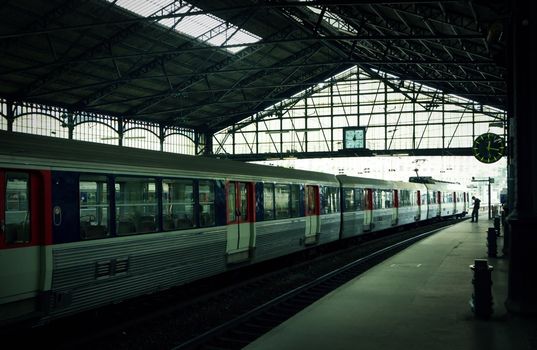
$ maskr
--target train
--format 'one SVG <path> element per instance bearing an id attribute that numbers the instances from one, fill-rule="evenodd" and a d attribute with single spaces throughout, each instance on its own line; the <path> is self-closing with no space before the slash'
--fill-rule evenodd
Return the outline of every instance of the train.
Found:
<path id="1" fill-rule="evenodd" d="M 235 269 L 306 250 L 336 241 L 433 219 L 467 215 L 470 196 L 462 185 L 447 183 L 421 183 L 380 180 L 269 166 L 205 157 L 183 155 L 4 131 L 0 131 L 0 276 L 0 325 L 13 324 L 23 321 L 38 324 L 180 285 Z"/>

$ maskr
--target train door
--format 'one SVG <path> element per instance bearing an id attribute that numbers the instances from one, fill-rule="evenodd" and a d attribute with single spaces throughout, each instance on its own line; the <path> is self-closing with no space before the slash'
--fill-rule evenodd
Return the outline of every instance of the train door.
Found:
<path id="1" fill-rule="evenodd" d="M 458 210 L 457 210 L 460 206 L 461 205 L 456 203 L 459 201 L 459 198 L 457 198 L 457 194 L 456 192 L 452 192 L 453 200 L 453 210 L 452 214 L 457 214 L 458 212 Z"/>
<path id="2" fill-rule="evenodd" d="M 421 202 L 421 191 L 419 190 L 417 190 L 417 202 L 412 205 L 416 204 L 417 206 L 417 212 L 415 217 L 415 221 L 417 221 L 421 220 L 421 209 L 422 211 Z"/>
<path id="3" fill-rule="evenodd" d="M 364 223 L 364 231 L 368 231 L 372 229 L 372 219 L 373 213 L 372 215 L 373 209 L 373 194 L 372 189 L 366 189 L 365 192 L 365 202 Z"/>
<path id="4" fill-rule="evenodd" d="M 41 221 L 40 210 L 45 210 L 43 197 L 42 180 L 38 173 L 23 171 L 10 171 L 0 170 L 0 267 L 0 282 L 0 300 L 8 300 L 12 302 L 18 302 L 28 308 L 25 313 L 31 308 L 35 311 L 36 303 L 29 300 L 37 297 L 39 292 L 44 288 L 44 276 L 41 270 L 45 264 L 41 262 L 41 256 L 40 237 L 44 235 L 45 226 Z M 7 316 L 2 314 L 0 320 Z"/>
<path id="5" fill-rule="evenodd" d="M 319 206 L 320 202 L 319 195 L 319 186 L 306 185 L 306 225 L 305 238 L 304 242 L 306 245 L 316 243 L 317 241 L 318 234 L 320 230 L 320 210 Z"/>
<path id="6" fill-rule="evenodd" d="M 398 223 L 399 203 L 399 194 L 398 190 L 393 190 L 393 199 L 392 218 L 391 223 L 392 225 L 396 225 Z"/>
<path id="7" fill-rule="evenodd" d="M 438 216 L 442 216 L 442 211 L 444 208 L 443 200 L 443 196 L 440 190 L 436 192 L 438 207 Z"/>
<path id="8" fill-rule="evenodd" d="M 253 183 L 239 182 L 229 182 L 227 188 L 227 243 L 226 247 L 227 261 L 229 263 L 241 262 L 251 258 L 252 247 L 255 247 L 255 238 L 254 197 L 255 193 Z"/>

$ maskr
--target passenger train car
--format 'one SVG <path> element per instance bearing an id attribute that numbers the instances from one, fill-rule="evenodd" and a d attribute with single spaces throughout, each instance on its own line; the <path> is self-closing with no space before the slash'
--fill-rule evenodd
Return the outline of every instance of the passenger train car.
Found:
<path id="1" fill-rule="evenodd" d="M 469 204 L 468 194 L 459 186 L 444 184 L 423 184 L 387 181 L 328 174 L 104 145 L 16 133 L 0 132 L 0 278 L 0 325 L 30 318 L 41 322 L 179 285 L 249 264 L 253 264 L 338 240 L 434 218 L 466 214 Z"/>

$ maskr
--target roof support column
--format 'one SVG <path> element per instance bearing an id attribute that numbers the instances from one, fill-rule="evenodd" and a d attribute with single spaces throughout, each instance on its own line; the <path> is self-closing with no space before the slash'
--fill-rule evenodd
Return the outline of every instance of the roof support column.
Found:
<path id="1" fill-rule="evenodd" d="M 123 146 L 124 128 L 124 123 L 125 123 L 123 119 L 118 119 L 117 124 L 118 122 L 118 130 L 117 128 L 118 136 L 118 146 Z"/>
<path id="2" fill-rule="evenodd" d="M 212 155 L 213 153 L 213 133 L 206 131 L 208 132 L 196 132 L 195 135 L 195 154 L 198 155 Z"/>
<path id="3" fill-rule="evenodd" d="M 64 119 L 67 119 L 67 121 L 64 120 L 64 124 L 68 129 L 68 137 L 71 141 L 73 139 L 75 123 L 74 122 L 74 113 L 69 111 L 65 116 L 64 114 Z"/>
<path id="4" fill-rule="evenodd" d="M 508 297 L 505 305 L 509 311 L 514 313 L 537 314 L 537 286 L 534 282 L 537 269 L 537 260 L 534 253 L 537 248 L 537 173 L 537 143 L 535 139 L 537 128 L 537 70 L 535 63 L 537 59 L 537 3 L 520 0 L 514 0 L 511 9 L 513 14 L 512 21 L 509 25 L 511 31 L 508 38 L 510 42 L 507 51 L 510 56 L 510 76 L 509 91 L 510 101 L 508 109 L 512 135 L 510 151 L 513 157 L 509 165 L 509 175 L 515 178 L 510 182 L 509 194 L 512 198 L 508 221 L 510 225 L 510 257 L 508 287 Z"/>
<path id="5" fill-rule="evenodd" d="M 13 130 L 13 123 L 15 118 L 14 114 L 15 104 L 12 100 L 7 100 L 7 116 L 6 114 L 7 120 L 7 131 L 12 132 Z"/>

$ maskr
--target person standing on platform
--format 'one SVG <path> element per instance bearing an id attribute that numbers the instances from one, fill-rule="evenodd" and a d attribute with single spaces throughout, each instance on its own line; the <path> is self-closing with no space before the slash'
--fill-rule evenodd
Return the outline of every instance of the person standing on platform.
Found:
<path id="1" fill-rule="evenodd" d="M 472 200 L 474 201 L 473 206 L 473 210 L 471 216 L 471 221 L 474 222 L 474 218 L 475 218 L 475 222 L 478 222 L 478 214 L 480 206 L 480 199 L 479 199 L 474 196 L 472 196 Z"/>

